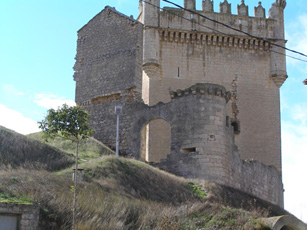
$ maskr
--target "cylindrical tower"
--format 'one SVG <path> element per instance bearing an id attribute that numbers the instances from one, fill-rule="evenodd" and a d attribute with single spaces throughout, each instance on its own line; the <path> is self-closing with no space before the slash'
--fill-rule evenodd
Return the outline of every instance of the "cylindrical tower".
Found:
<path id="1" fill-rule="evenodd" d="M 285 56 L 281 55 L 280 54 L 280 53 L 285 54 L 285 49 L 275 46 L 272 47 L 271 58 L 271 75 L 273 80 L 277 86 L 277 87 L 281 87 L 287 78 L 286 65 L 286 60 Z M 284 0 L 276 0 L 276 2 L 272 4 L 272 6 L 269 12 L 269 18 L 276 20 L 277 23 L 274 32 L 274 39 L 276 39 L 276 44 L 281 46 L 285 46 L 286 42 L 285 40 L 284 29 L 284 10 L 286 6 L 286 1 Z"/>
<path id="2" fill-rule="evenodd" d="M 151 95 L 150 90 L 151 84 L 151 80 L 158 78 L 158 71 L 160 66 L 159 62 L 160 56 L 159 58 L 160 43 L 159 32 L 157 29 L 160 25 L 159 21 L 160 13 L 160 0 L 149 0 L 143 2 L 143 18 L 144 22 L 143 43 L 143 78 L 142 97 L 145 103 L 151 105 Z"/>
<path id="3" fill-rule="evenodd" d="M 226 92 L 225 88 L 219 85 L 201 83 L 184 90 L 178 90 L 175 92 L 171 92 L 172 102 L 171 110 L 176 114 L 171 122 L 172 131 L 171 136 L 172 141 L 171 158 L 177 159 L 175 163 L 181 171 L 175 173 L 184 176 L 201 178 L 227 185 L 231 183 L 232 166 L 233 134 L 232 128 L 229 122 L 229 118 L 226 113 L 226 105 L 230 97 L 230 93 Z M 182 163 L 182 167 L 177 165 Z M 187 159 L 182 161 L 180 158 Z"/>

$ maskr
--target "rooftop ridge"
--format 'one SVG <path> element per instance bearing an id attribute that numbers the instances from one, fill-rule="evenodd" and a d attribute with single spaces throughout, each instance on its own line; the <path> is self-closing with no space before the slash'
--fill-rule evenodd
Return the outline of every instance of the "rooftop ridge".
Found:
<path id="1" fill-rule="evenodd" d="M 82 27 L 76 32 L 79 32 L 84 29 L 84 28 L 88 26 L 87 25 L 102 13 L 107 10 L 108 10 L 126 19 L 131 21 L 131 22 L 136 24 L 140 22 L 135 19 L 131 16 L 130 17 L 116 10 L 115 7 L 106 6 L 105 8 L 96 15 L 90 20 Z"/>

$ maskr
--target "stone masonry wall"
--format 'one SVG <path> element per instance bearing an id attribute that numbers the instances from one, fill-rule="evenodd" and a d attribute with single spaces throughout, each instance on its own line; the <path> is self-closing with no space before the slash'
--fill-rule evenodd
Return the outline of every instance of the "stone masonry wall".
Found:
<path id="1" fill-rule="evenodd" d="M 189 178 L 199 178 L 234 187 L 275 204 L 283 206 L 283 194 L 281 178 L 276 169 L 257 162 L 245 162 L 241 160 L 237 152 L 235 152 L 233 128 L 229 122 L 229 117 L 226 111 L 226 103 L 230 98 L 230 93 L 220 86 L 212 84 L 198 84 L 184 90 L 170 91 L 172 99 L 169 103 L 159 103 L 154 106 L 145 105 L 138 97 L 132 99 L 126 96 L 103 103 L 88 105 L 84 107 L 91 113 L 90 124 L 95 130 L 95 137 L 110 146 L 115 146 L 116 122 L 114 111 L 115 105 L 123 105 L 123 112 L 120 117 L 120 153 L 127 153 L 137 159 L 141 158 L 142 131 L 148 122 L 155 119 L 162 119 L 171 126 L 171 139 L 170 154 L 158 164 L 163 169 L 177 175 Z M 163 133 L 158 137 L 163 138 Z"/>
<path id="2" fill-rule="evenodd" d="M 161 101 L 165 103 L 171 100 L 168 93 L 169 89 L 187 88 L 197 83 L 211 83 L 223 85 L 229 91 L 234 90 L 236 99 L 235 103 L 227 108 L 232 120 L 237 120 L 240 125 L 240 132 L 236 133 L 235 138 L 242 159 L 255 159 L 267 165 L 274 165 L 281 174 L 280 101 L 279 88 L 286 78 L 285 57 L 271 51 L 285 52 L 267 43 L 256 38 L 252 38 L 206 19 L 196 14 L 176 8 L 165 7 L 159 14 L 154 14 L 150 11 L 155 12 L 156 8 L 150 7 L 144 2 L 140 18 L 144 18 L 145 28 L 144 45 L 148 51 L 144 55 L 143 80 L 143 100 L 151 106 Z M 255 17 L 249 17 L 247 7 L 244 3 L 238 5 L 238 15 L 233 15 L 227 1 L 221 3 L 220 13 L 215 13 L 210 6 L 211 1 L 207 0 L 203 2 L 203 10 L 195 10 L 195 1 L 185 2 L 185 6 L 200 14 L 231 26 L 237 29 L 271 41 L 283 45 L 285 44 L 284 36 L 283 13 L 285 5 L 280 2 L 273 3 L 270 11 L 269 18 L 266 18 L 265 9 L 259 4 L 255 9 Z M 149 17 L 151 24 L 145 24 Z M 236 85 L 235 90 L 233 86 L 234 81 Z"/>
<path id="3" fill-rule="evenodd" d="M 224 30 L 229 36 L 219 35 L 206 30 L 195 22 L 207 24 L 203 19 L 186 14 L 189 18 L 193 18 L 192 22 L 181 20 L 155 8 L 149 6 L 140 11 L 144 25 L 118 12 L 114 8 L 107 7 L 78 32 L 78 43 L 74 78 L 76 82 L 76 101 L 91 113 L 90 124 L 95 131 L 94 137 L 112 147 L 115 147 L 116 119 L 113 108 L 117 105 L 123 105 L 123 112 L 120 116 L 120 152 L 139 159 L 160 162 L 161 168 L 180 176 L 200 178 L 237 188 L 278 205 L 283 206 L 283 187 L 281 179 L 280 127 L 279 88 L 285 79 L 285 61 L 271 53 L 271 46 L 267 43 Z M 205 12 L 223 22 L 231 23 L 245 31 L 255 33 L 259 36 L 284 42 L 282 35 L 283 25 L 281 13 L 283 8 L 275 3 L 274 17 L 268 19 L 259 11 L 254 19 L 244 15 L 244 8 L 240 8 L 240 15 L 231 15 L 228 11 L 227 5 L 222 6 L 223 13 Z M 170 146 L 166 145 L 161 149 L 155 144 L 166 138 L 170 138 Z M 234 119 L 240 123 L 240 132 L 235 133 L 231 124 Z M 262 163 L 254 161 L 244 161 L 240 159 L 256 159 Z M 172 9 L 176 13 L 184 15 L 183 11 Z M 206 0 L 204 9 L 210 5 L 210 1 Z M 213 24 L 215 29 L 222 29 L 219 25 Z M 272 71 L 272 66 L 281 71 Z M 157 5 L 160 0 L 152 0 Z M 161 121 L 156 126 L 154 121 Z M 167 135 L 166 129 L 171 129 Z M 186 5 L 193 8 L 193 4 Z M 147 138 L 144 133 L 150 134 Z"/>
<path id="4" fill-rule="evenodd" d="M 190 43 L 184 42 L 177 43 L 166 41 L 161 41 L 161 76 L 151 80 L 151 96 L 156 103 L 160 101 L 166 102 L 170 101 L 168 89 L 186 88 L 198 82 L 205 82 L 219 84 L 225 86 L 227 90 L 232 91 L 233 88 L 232 83 L 236 80 L 236 94 L 237 100 L 236 105 L 238 112 L 235 117 L 240 121 L 240 134 L 236 135 L 236 140 L 242 159 L 256 159 L 267 165 L 273 165 L 281 171 L 280 122 L 280 115 L 279 88 L 275 85 L 270 76 L 270 52 L 263 50 L 252 50 L 243 48 L 225 47 L 222 45 L 208 45 L 206 40 L 205 44 Z M 233 108 L 229 106 L 229 112 L 231 112 L 231 117 L 234 118 L 234 113 Z"/>
<path id="5" fill-rule="evenodd" d="M 39 208 L 35 206 L 31 205 L 24 205 L 5 203 L 0 203 L 0 216 L 3 215 L 8 215 L 17 216 L 19 219 L 19 224 L 18 229 L 25 230 L 38 230 L 39 228 Z"/>
<path id="6" fill-rule="evenodd" d="M 219 162 L 226 163 L 224 159 L 214 155 L 207 154 L 203 154 L 199 152 L 186 153 L 182 152 L 178 152 L 175 154 L 171 154 L 165 159 L 164 159 L 158 164 L 160 168 L 171 173 L 188 178 L 199 179 L 199 178 L 235 188 L 262 199 L 283 207 L 283 186 L 281 178 L 276 168 L 267 166 L 257 161 L 247 161 L 241 160 L 237 152 L 233 152 L 231 157 L 232 165 L 232 170 L 227 169 L 228 175 L 225 175 L 226 165 L 221 168 Z"/>
<path id="7" fill-rule="evenodd" d="M 142 36 L 142 24 L 126 16 L 119 13 L 113 8 L 107 7 L 97 15 L 86 25 L 78 31 L 78 36 L 76 62 L 74 68 L 75 71 L 74 78 L 76 82 L 76 101 L 79 105 L 88 103 L 92 100 L 105 100 L 105 97 L 116 94 L 125 92 L 125 90 L 134 91 L 140 93 L 141 91 L 142 45 L 143 41 Z"/>

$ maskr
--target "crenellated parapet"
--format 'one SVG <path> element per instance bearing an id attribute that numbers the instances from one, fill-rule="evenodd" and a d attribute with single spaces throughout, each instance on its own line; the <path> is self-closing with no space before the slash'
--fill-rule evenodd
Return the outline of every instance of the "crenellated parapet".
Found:
<path id="1" fill-rule="evenodd" d="M 254 7 L 254 13 L 255 17 L 262 18 L 266 18 L 266 14 L 265 10 L 262 6 L 262 3 L 260 2 L 258 2 L 258 6 L 256 7 Z"/>
<path id="2" fill-rule="evenodd" d="M 206 83 L 199 83 L 197 84 L 192 86 L 188 88 L 183 90 L 179 89 L 175 91 L 169 91 L 172 100 L 173 99 L 193 95 L 203 95 L 218 96 L 224 98 L 225 98 L 226 102 L 228 102 L 229 101 L 231 97 L 231 93 L 227 91 L 226 90 L 224 87 L 219 85 Z"/>
<path id="3" fill-rule="evenodd" d="M 202 6 L 203 12 L 213 12 L 214 10 L 213 4 L 213 0 L 206 0 L 202 2 Z"/>
<path id="4" fill-rule="evenodd" d="M 188 30 L 192 30 L 200 32 L 208 32 L 217 31 L 231 35 L 240 35 L 240 33 L 213 22 L 200 16 L 202 15 L 230 26 L 236 29 L 261 37 L 272 39 L 282 39 L 284 38 L 275 33 L 281 25 L 280 18 L 283 18 L 283 10 L 286 4 L 285 0 L 278 0 L 272 5 L 268 19 L 266 16 L 266 11 L 263 7 L 260 1 L 257 6 L 254 7 L 254 15 L 249 16 L 249 6 L 242 0 L 240 4 L 237 4 L 237 12 L 232 14 L 230 1 L 225 0 L 219 4 L 219 12 L 214 12 L 214 0 L 202 0 L 202 11 L 195 8 L 196 0 L 184 0 L 184 6 L 187 10 L 170 7 L 164 7 L 159 16 L 159 27 L 166 28 Z"/>
<path id="5" fill-rule="evenodd" d="M 220 3 L 220 13 L 229 14 L 231 14 L 231 4 L 227 2 L 229 1 L 225 0 L 223 1 L 225 2 Z"/>
<path id="6" fill-rule="evenodd" d="M 215 12 L 217 13 L 226 14 L 232 14 L 231 7 L 231 3 L 227 0 L 223 0 L 219 5 L 219 12 Z M 203 0 L 202 3 L 202 11 L 203 13 L 207 13 L 214 12 L 214 0 Z M 241 0 L 241 4 L 237 4 L 237 15 L 240 16 L 249 16 L 248 9 L 248 5 L 246 5 L 244 0 Z M 254 17 L 261 17 L 265 18 L 266 17 L 265 10 L 263 7 L 261 2 L 258 2 L 258 6 L 255 6 L 255 12 Z M 191 10 L 195 10 L 196 0 L 184 0 L 184 8 Z M 280 6 L 284 8 L 285 8 L 286 4 L 286 0 L 276 0 L 276 2 L 272 5 Z"/>
<path id="7" fill-rule="evenodd" d="M 248 6 L 246 5 L 245 4 L 244 0 L 242 0 L 241 3 L 241 5 L 238 5 L 237 8 L 238 15 L 247 16 L 248 16 Z"/>

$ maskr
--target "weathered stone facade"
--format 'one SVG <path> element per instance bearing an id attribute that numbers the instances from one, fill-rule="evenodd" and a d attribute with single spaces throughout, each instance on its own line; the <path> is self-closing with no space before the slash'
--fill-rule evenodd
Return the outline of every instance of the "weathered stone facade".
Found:
<path id="1" fill-rule="evenodd" d="M 35 206 L 31 205 L 27 205 L 8 203 L 0 203 L 0 229 L 2 229 L 1 226 L 1 222 L 4 229 L 14 229 L 11 227 L 16 227 L 16 229 L 27 230 L 38 230 L 39 228 L 39 208 Z"/>
<path id="2" fill-rule="evenodd" d="M 107 8 L 96 16 L 85 26 L 78 31 L 78 38 L 76 62 L 74 68 L 75 71 L 74 78 L 77 83 L 76 88 L 76 101 L 80 104 L 86 104 L 102 102 L 113 98 L 117 98 L 120 94 L 125 93 L 141 92 L 142 47 L 143 42 L 142 37 L 142 25 L 136 21 L 117 12 L 111 8 Z"/>
<path id="3" fill-rule="evenodd" d="M 138 159 L 155 163 L 165 170 L 189 178 L 201 178 L 237 188 L 283 207 L 283 187 L 281 177 L 281 157 L 279 88 L 287 77 L 284 56 L 277 53 L 284 53 L 283 49 L 275 47 L 270 43 L 285 44 L 284 36 L 283 13 L 286 1 L 277 1 L 271 6 L 269 19 L 265 17 L 265 11 L 260 3 L 255 9 L 255 17 L 248 17 L 248 7 L 242 2 L 238 7 L 238 15 L 232 15 L 229 3 L 225 0 L 220 6 L 220 13 L 214 13 L 212 1 L 208 0 L 203 1 L 203 11 L 195 10 L 195 0 L 185 0 L 184 6 L 196 13 L 173 8 L 165 8 L 159 11 L 160 0 L 147 0 L 140 3 L 140 14 L 137 21 L 107 7 L 78 32 L 78 44 L 75 67 L 76 93 L 76 102 L 91 112 L 91 124 L 95 131 L 95 137 L 110 146 L 115 146 L 115 137 L 116 117 L 114 113 L 114 105 L 123 105 L 123 112 L 120 117 L 120 150 Z M 203 18 L 198 13 L 267 40 L 252 38 Z"/>

